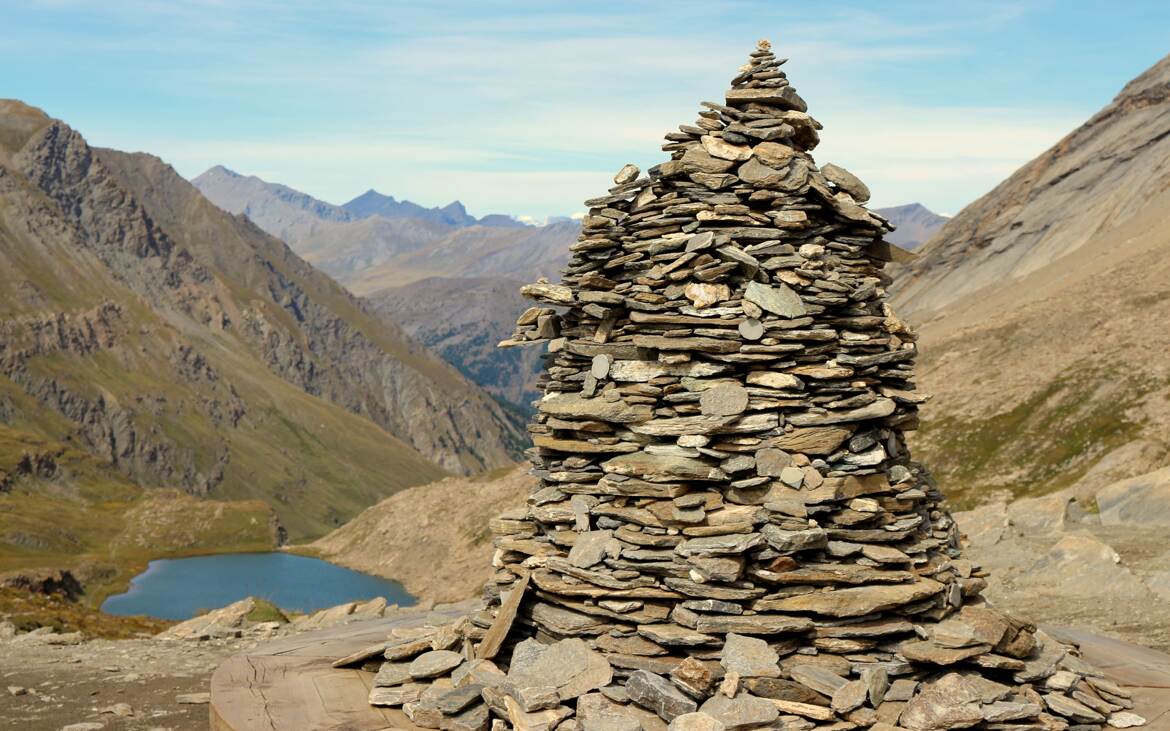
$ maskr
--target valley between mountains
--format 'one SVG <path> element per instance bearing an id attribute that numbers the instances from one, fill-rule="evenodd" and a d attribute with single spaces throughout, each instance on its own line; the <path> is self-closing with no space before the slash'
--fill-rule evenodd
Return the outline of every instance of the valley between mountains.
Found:
<path id="1" fill-rule="evenodd" d="M 580 227 L 572 218 L 532 227 L 499 213 L 476 218 L 459 201 L 433 209 L 370 191 L 341 206 L 219 166 L 187 182 L 158 158 L 90 147 L 79 133 L 35 109 L 11 100 L 0 104 L 0 569 L 63 568 L 76 572 L 94 602 L 154 556 L 273 547 L 287 542 L 337 563 L 400 580 L 419 598 L 438 601 L 465 598 L 482 580 L 491 544 L 482 518 L 523 502 L 530 480 L 512 466 L 528 443 L 523 427 L 540 361 L 536 350 L 497 349 L 522 307 L 518 286 L 541 277 L 556 280 Z M 1170 555 L 1158 541 L 1170 523 L 1170 482 L 1161 471 L 1170 455 L 1170 257 L 1170 57 L 1132 81 L 1104 110 L 950 220 L 915 204 L 879 211 L 900 227 L 891 240 L 919 254 L 894 272 L 895 309 L 920 332 L 920 385 L 933 395 L 912 446 L 959 509 L 975 555 L 994 570 L 993 597 L 1017 611 L 1090 624 L 1150 644 L 1170 647 L 1170 616 L 1126 614 L 1169 597 Z M 1107 598 L 1115 609 L 1110 624 L 1092 609 Z M 1041 587 L 1026 598 L 1010 590 L 1014 585 Z"/>
<path id="2" fill-rule="evenodd" d="M 73 567 L 98 586 L 125 581 L 127 571 L 148 556 L 268 546 L 318 536 L 395 491 L 452 474 L 470 474 L 510 464 L 523 448 L 524 435 L 515 414 L 385 318 L 243 217 L 223 212 L 157 157 L 93 148 L 70 126 L 18 101 L 0 103 L 0 568 Z"/>

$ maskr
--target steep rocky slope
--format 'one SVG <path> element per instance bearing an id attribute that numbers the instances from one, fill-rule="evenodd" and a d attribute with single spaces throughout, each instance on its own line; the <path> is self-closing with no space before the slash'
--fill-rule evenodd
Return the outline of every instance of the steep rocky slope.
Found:
<path id="1" fill-rule="evenodd" d="M 521 506 L 536 481 L 526 474 L 526 469 L 518 467 L 472 478 L 448 478 L 439 482 L 403 491 L 366 510 L 350 522 L 304 548 L 308 552 L 350 568 L 400 581 L 412 595 L 424 600 L 457 601 L 478 594 L 491 572 L 492 543 L 487 520 L 508 509 Z"/>
<path id="2" fill-rule="evenodd" d="M 1039 494 L 1086 481 L 1104 483 L 1164 466 L 1170 454 L 1170 333 L 1170 224 L 1165 212 L 1170 209 L 1170 60 L 1168 56 L 1125 87 L 1115 100 L 1076 131 L 956 216 L 894 281 L 898 311 L 921 327 L 920 384 L 937 397 L 923 409 L 923 426 L 917 436 L 916 454 L 934 469 L 949 495 L 967 505 L 1003 494 Z"/>
<path id="3" fill-rule="evenodd" d="M 27 443 L 43 443 L 49 455 L 68 445 L 94 456 L 134 486 L 163 486 L 224 499 L 260 498 L 272 505 L 293 537 L 317 534 L 400 488 L 434 479 L 447 471 L 472 472 L 508 463 L 522 438 L 509 415 L 483 392 L 399 330 L 368 312 L 360 302 L 244 218 L 224 214 L 157 158 L 92 148 L 70 127 L 18 102 L 1 102 L 0 113 L 0 425 L 7 435 L 7 492 L 21 497 L 10 510 L 42 504 L 48 495 L 92 488 L 89 477 L 52 480 L 42 489 L 25 489 L 8 464 L 21 464 Z M 21 547 L 53 544 L 40 535 L 23 535 Z"/>
<path id="4" fill-rule="evenodd" d="M 916 249 L 929 240 L 948 222 L 949 218 L 935 213 L 919 203 L 911 203 L 906 205 L 876 209 L 876 211 L 896 226 L 896 230 L 885 237 L 887 241 L 908 250 Z"/>
<path id="5" fill-rule="evenodd" d="M 949 495 L 968 504 L 991 497 L 1000 489 L 1018 494 L 1040 494 L 1084 480 L 1120 479 L 1164 465 L 1170 453 L 1170 351 L 1170 221 L 1164 215 L 1170 200 L 1168 191 L 1126 223 L 1095 235 L 1076 251 L 1025 277 L 953 302 L 921 328 L 920 384 L 936 397 L 923 408 L 923 424 L 917 436 L 916 453 L 934 470 Z"/>
<path id="6" fill-rule="evenodd" d="M 466 376 L 500 398 L 524 410 L 539 395 L 535 383 L 541 361 L 539 349 L 497 348 L 499 342 L 510 337 L 516 318 L 529 305 L 518 292 L 523 282 L 509 278 L 472 277 L 460 278 L 432 277 L 401 287 L 382 290 L 369 298 L 376 311 L 402 326 L 405 331 L 455 366 Z"/>
<path id="7" fill-rule="evenodd" d="M 919 321 L 962 296 L 1024 276 L 1051 263 L 1126 222 L 1152 203 L 1170 184 L 1170 55 L 1130 82 L 1111 103 L 1070 134 L 953 218 L 900 278 L 894 305 L 904 314 L 913 313 Z"/>

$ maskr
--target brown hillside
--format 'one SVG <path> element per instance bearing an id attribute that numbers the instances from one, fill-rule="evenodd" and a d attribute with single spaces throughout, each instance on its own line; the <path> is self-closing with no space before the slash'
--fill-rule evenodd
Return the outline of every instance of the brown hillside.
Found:
<path id="1" fill-rule="evenodd" d="M 1113 102 L 1062 141 L 957 215 L 895 279 L 897 309 L 921 327 L 920 384 L 937 397 L 923 409 L 923 427 L 917 436 L 916 455 L 936 471 L 949 495 L 967 504 L 991 498 L 999 490 L 1035 495 L 1082 482 L 1103 484 L 1163 466 L 1170 450 L 1170 331 L 1164 326 L 1170 316 L 1170 125 L 1170 60 L 1168 56 L 1125 87 Z"/>

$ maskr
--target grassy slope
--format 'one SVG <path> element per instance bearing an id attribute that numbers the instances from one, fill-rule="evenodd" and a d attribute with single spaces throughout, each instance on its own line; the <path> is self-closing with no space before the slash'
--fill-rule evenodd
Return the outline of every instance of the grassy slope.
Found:
<path id="1" fill-rule="evenodd" d="M 1123 479 L 1155 468 L 1170 451 L 1170 333 L 1170 224 L 1163 214 L 1170 202 L 1168 193 L 1121 227 L 1096 235 L 1084 247 L 1027 277 L 959 301 L 921 328 L 920 384 L 937 397 L 923 408 L 923 427 L 915 438 L 915 456 L 933 469 L 947 493 L 962 505 L 972 505 L 1003 489 L 1015 495 L 1038 495 L 1060 489 L 1083 479 L 1107 479 L 1090 472 L 1100 461 L 1128 445 L 1144 444 L 1145 460 L 1126 459 L 1111 467 L 1108 479 Z"/>

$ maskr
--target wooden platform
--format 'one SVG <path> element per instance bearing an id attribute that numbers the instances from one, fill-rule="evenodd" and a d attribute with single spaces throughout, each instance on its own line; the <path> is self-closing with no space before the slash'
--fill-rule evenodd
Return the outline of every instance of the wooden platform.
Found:
<path id="1" fill-rule="evenodd" d="M 215 671 L 211 683 L 210 728 L 214 731 L 376 731 L 415 728 L 399 709 L 375 709 L 366 702 L 374 675 L 356 670 L 331 668 L 332 661 L 384 639 L 393 627 L 423 624 L 428 614 L 421 613 L 404 618 L 361 622 L 263 644 L 229 659 Z M 1085 658 L 1122 686 L 1132 689 L 1137 706 L 1134 711 L 1149 720 L 1144 731 L 1170 731 L 1170 655 L 1075 629 L 1047 627 L 1050 633 L 1062 640 L 1080 645 Z M 457 616 L 458 610 L 451 610 L 447 616 Z"/>

